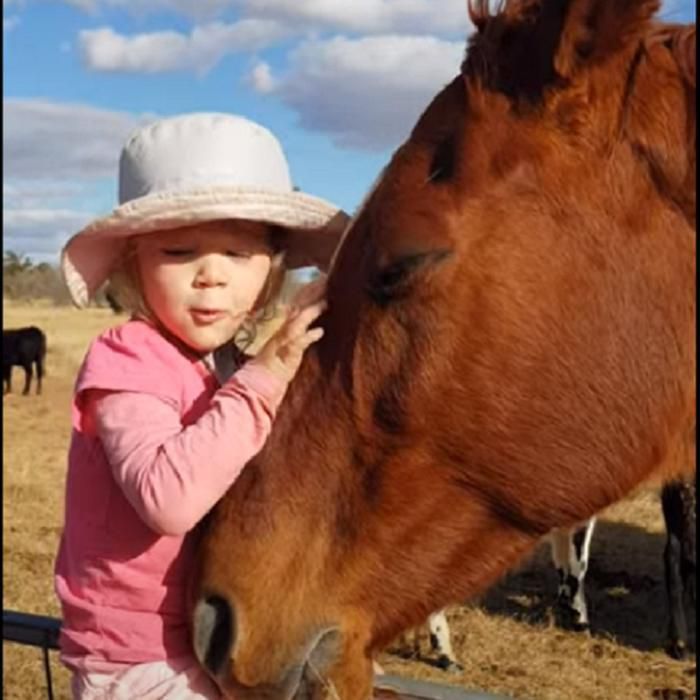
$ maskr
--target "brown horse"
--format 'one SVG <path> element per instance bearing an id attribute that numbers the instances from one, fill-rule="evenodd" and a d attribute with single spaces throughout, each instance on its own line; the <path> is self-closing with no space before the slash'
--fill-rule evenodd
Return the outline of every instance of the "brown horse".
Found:
<path id="1" fill-rule="evenodd" d="M 202 548 L 193 638 L 198 657 L 225 690 L 239 700 L 305 698 L 367 699 L 372 691 L 372 655 L 403 630 L 423 621 L 430 612 L 485 590 L 553 528 L 580 522 L 622 497 L 647 478 L 694 468 L 695 332 L 695 27 L 655 24 L 658 0 L 512 0 L 492 15 L 487 1 L 469 4 L 475 30 L 460 75 L 437 96 L 393 158 L 340 244 L 330 274 L 324 339 L 309 352 L 280 412 L 268 443 L 214 510 Z"/>

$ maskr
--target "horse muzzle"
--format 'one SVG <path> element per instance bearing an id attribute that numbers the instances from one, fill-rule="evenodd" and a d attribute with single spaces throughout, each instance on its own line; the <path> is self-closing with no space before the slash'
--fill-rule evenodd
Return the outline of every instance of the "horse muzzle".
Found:
<path id="1" fill-rule="evenodd" d="M 275 673 L 275 679 L 268 679 L 253 686 L 241 682 L 238 676 L 246 677 L 246 669 L 236 669 L 236 651 L 237 631 L 235 611 L 229 601 L 219 596 L 208 596 L 199 600 L 194 608 L 193 621 L 193 643 L 196 657 L 200 663 L 214 679 L 224 695 L 239 700 L 322 700 L 334 698 L 332 683 L 325 678 L 327 671 L 337 659 L 341 645 L 341 633 L 336 627 L 325 627 L 308 637 L 308 641 L 299 647 L 294 660 L 287 664 L 281 672 Z M 276 640 L 271 640 L 270 644 L 274 645 Z"/>

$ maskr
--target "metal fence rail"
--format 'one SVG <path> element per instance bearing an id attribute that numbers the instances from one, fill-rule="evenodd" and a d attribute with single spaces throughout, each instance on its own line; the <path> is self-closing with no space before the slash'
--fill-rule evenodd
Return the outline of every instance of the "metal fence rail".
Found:
<path id="1" fill-rule="evenodd" d="M 47 696 L 50 700 L 54 700 L 49 654 L 49 650 L 57 650 L 61 621 L 55 618 L 12 611 L 3 610 L 3 640 L 41 648 L 42 650 L 45 676 L 47 687 Z"/>
<path id="2" fill-rule="evenodd" d="M 42 648 L 48 700 L 54 699 L 51 675 L 49 652 L 59 648 L 58 643 L 61 621 L 56 618 L 13 611 L 3 610 L 3 641 L 7 641 Z M 386 675 L 375 678 L 375 692 L 381 697 L 388 697 L 382 693 L 388 692 L 397 700 L 509 700 L 503 696 L 463 690 L 463 689 L 432 683 L 422 682 L 396 676 Z"/>

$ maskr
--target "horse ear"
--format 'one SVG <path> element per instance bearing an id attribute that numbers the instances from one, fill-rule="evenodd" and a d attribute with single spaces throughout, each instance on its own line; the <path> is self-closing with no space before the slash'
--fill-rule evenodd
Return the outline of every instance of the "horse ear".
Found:
<path id="1" fill-rule="evenodd" d="M 673 55 L 678 64 L 681 74 L 688 85 L 694 89 L 696 88 L 696 29 L 695 24 L 679 29 L 673 36 L 671 47 Z"/>
<path id="2" fill-rule="evenodd" d="M 625 130 L 637 156 L 646 160 L 650 173 L 659 192 L 675 203 L 694 227 L 696 215 L 696 111 L 695 102 L 696 80 L 696 34 L 694 25 L 673 25 L 657 24 L 645 38 L 645 55 L 640 61 L 635 81 L 631 88 L 626 109 Z"/>
<path id="3" fill-rule="evenodd" d="M 554 67 L 559 75 L 566 78 L 572 78 L 580 69 L 603 60 L 640 39 L 648 30 L 651 18 L 660 6 L 660 0 L 570 0 L 554 59 Z"/>
<path id="4" fill-rule="evenodd" d="M 467 0 L 467 9 L 469 18 L 476 30 L 478 34 L 482 34 L 486 26 L 489 13 L 489 0 Z"/>

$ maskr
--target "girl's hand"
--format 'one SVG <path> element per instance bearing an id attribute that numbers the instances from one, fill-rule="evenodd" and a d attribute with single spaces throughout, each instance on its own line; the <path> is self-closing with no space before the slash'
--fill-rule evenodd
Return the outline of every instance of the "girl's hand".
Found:
<path id="1" fill-rule="evenodd" d="M 265 344 L 250 362 L 263 366 L 285 382 L 290 382 L 298 370 L 304 353 L 308 347 L 323 336 L 323 328 L 310 329 L 311 324 L 322 314 L 326 307 L 324 296 L 326 291 L 325 276 L 302 287 L 296 294 L 290 306 L 287 318 L 279 329 Z"/>

